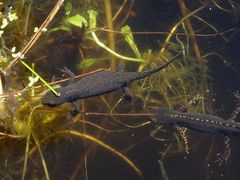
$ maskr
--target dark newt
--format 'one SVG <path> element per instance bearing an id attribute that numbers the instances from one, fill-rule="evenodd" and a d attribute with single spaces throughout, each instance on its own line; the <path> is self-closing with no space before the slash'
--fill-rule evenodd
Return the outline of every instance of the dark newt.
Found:
<path id="1" fill-rule="evenodd" d="M 160 108 L 153 117 L 152 119 L 155 123 L 165 125 L 176 125 L 184 127 L 201 132 L 212 133 L 221 133 L 225 135 L 240 135 L 240 123 L 236 122 L 233 120 L 225 120 L 216 116 L 206 114 L 194 113 L 188 113 L 171 110 L 164 108 Z"/>
<path id="2" fill-rule="evenodd" d="M 90 75 L 74 83 L 73 83 L 75 75 L 69 70 L 65 68 L 64 72 L 68 74 L 71 78 L 69 84 L 64 87 L 55 89 L 60 93 L 60 96 L 58 97 L 50 91 L 45 94 L 41 99 L 42 103 L 49 106 L 54 107 L 52 106 L 57 106 L 66 102 L 71 102 L 74 108 L 70 115 L 72 116 L 76 115 L 79 111 L 79 108 L 75 100 L 82 99 L 97 96 L 111 92 L 117 90 L 122 89 L 124 96 L 125 100 L 131 100 L 132 96 L 127 87 L 132 81 L 138 80 L 144 78 L 153 74 L 161 70 L 166 67 L 176 59 L 181 53 L 181 50 L 179 53 L 166 63 L 155 68 L 151 69 L 141 72 L 124 72 L 124 67 L 122 66 L 116 71 L 101 71 Z"/>

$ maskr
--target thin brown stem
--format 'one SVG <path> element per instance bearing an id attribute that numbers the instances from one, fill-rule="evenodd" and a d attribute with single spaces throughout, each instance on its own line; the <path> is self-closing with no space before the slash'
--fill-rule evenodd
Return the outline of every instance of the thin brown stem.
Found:
<path id="1" fill-rule="evenodd" d="M 32 37 L 25 47 L 20 51 L 21 56 L 19 56 L 13 59 L 9 64 L 6 69 L 6 72 L 8 72 L 12 69 L 15 64 L 17 64 L 20 58 L 21 57 L 26 55 L 26 54 L 31 48 L 41 35 L 44 29 L 46 29 L 49 24 L 55 16 L 60 8 L 63 4 L 65 0 L 58 0 L 58 1 L 51 11 L 48 16 L 42 24 L 39 29 Z"/>
<path id="2" fill-rule="evenodd" d="M 198 58 L 196 59 L 201 59 L 201 55 L 199 47 L 195 36 L 193 36 L 195 35 L 191 36 L 191 39 L 193 47 L 195 54 L 195 56 Z M 187 16 L 188 14 L 187 9 L 185 5 L 184 0 L 178 0 L 178 3 L 181 11 L 183 15 L 183 16 Z M 195 33 L 192 26 L 190 21 L 188 17 L 183 23 L 185 23 L 185 24 L 187 28 L 191 34 L 195 34 Z"/>

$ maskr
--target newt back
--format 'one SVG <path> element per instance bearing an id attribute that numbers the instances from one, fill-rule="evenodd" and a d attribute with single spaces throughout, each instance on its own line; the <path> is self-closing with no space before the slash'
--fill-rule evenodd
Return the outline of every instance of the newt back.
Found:
<path id="1" fill-rule="evenodd" d="M 156 123 L 158 124 L 173 125 L 177 125 L 189 128 L 200 132 L 213 133 L 222 133 L 226 135 L 236 135 L 236 134 L 240 135 L 240 123 L 238 123 L 232 120 L 225 120 L 216 116 L 206 114 L 194 113 L 185 113 L 164 108 L 160 108 L 153 118 L 152 120 Z"/>

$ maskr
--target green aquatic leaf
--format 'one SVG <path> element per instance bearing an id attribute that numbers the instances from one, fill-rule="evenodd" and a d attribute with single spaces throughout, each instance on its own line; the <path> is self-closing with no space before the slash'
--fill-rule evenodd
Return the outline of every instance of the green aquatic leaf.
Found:
<path id="1" fill-rule="evenodd" d="M 67 17 L 69 16 L 72 10 L 72 4 L 69 0 L 69 2 L 67 2 L 64 8 L 65 9 L 65 13 Z"/>
<path id="2" fill-rule="evenodd" d="M 86 26 L 88 25 L 88 23 L 86 19 L 82 16 L 78 14 L 75 15 L 70 17 L 66 19 L 65 18 L 65 22 L 67 22 L 78 27 L 82 28 L 83 24 Z"/>
<path id="3" fill-rule="evenodd" d="M 131 29 L 127 24 L 126 26 L 125 26 L 121 28 L 121 33 L 122 31 L 125 40 L 129 45 L 135 54 L 137 58 L 141 59 L 141 55 L 134 40 L 134 39 Z"/>
<path id="4" fill-rule="evenodd" d="M 149 62 L 149 58 L 150 59 L 152 54 L 152 50 L 150 49 L 149 49 L 143 53 L 142 57 L 147 60 L 146 61 L 145 63 L 142 63 L 139 65 L 138 72 L 140 72 L 144 70 L 145 66 L 147 66 Z"/>
<path id="5" fill-rule="evenodd" d="M 160 166 L 161 174 L 163 180 L 169 180 L 169 178 L 167 174 L 166 170 L 162 161 L 160 160 L 158 160 L 159 166 Z"/>
<path id="6" fill-rule="evenodd" d="M 97 60 L 96 58 L 88 58 L 90 59 L 86 59 L 80 62 L 80 65 L 79 63 L 78 68 L 82 69 L 87 68 L 93 65 L 93 63 L 94 65 Z"/>
<path id="7" fill-rule="evenodd" d="M 27 78 L 29 79 L 28 87 L 32 87 L 34 83 L 36 83 L 39 79 L 39 77 L 35 77 L 31 76 Z"/>
<path id="8" fill-rule="evenodd" d="M 64 31 L 70 32 L 70 27 L 65 25 L 60 25 L 62 26 L 58 26 L 49 30 L 48 29 L 48 33 L 49 33 L 61 30 Z"/>
<path id="9" fill-rule="evenodd" d="M 88 10 L 89 18 L 89 28 L 92 29 L 96 28 L 96 23 L 97 11 L 92 10 Z"/>
<path id="10" fill-rule="evenodd" d="M 93 30 L 91 33 L 93 39 L 97 45 L 98 45 L 113 55 L 121 59 L 129 61 L 140 62 L 144 62 L 146 61 L 140 58 L 133 58 L 124 56 L 119 54 L 111 49 L 99 40 L 95 32 Z M 96 20 L 97 12 L 93 10 L 89 10 L 88 12 L 89 16 L 89 28 L 91 29 L 95 29 L 96 27 Z"/>

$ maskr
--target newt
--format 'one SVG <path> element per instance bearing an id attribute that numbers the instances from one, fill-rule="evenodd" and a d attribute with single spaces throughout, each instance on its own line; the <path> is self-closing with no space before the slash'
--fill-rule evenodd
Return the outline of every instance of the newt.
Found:
<path id="1" fill-rule="evenodd" d="M 71 117 L 75 115 L 80 111 L 78 106 L 76 102 L 77 100 L 102 95 L 114 91 L 121 89 L 123 91 L 125 100 L 131 101 L 133 95 L 129 91 L 127 87 L 130 83 L 136 80 L 142 79 L 155 73 L 165 68 L 176 59 L 182 53 L 181 51 L 167 62 L 164 64 L 160 65 L 155 68 L 140 72 L 125 72 L 123 64 L 121 64 L 116 71 L 112 70 L 106 71 L 101 71 L 94 74 L 89 75 L 74 83 L 74 75 L 71 71 L 66 68 L 62 71 L 70 76 L 70 80 L 68 85 L 60 88 L 56 88 L 55 90 L 60 93 L 59 97 L 54 94 L 49 90 L 41 99 L 42 104 L 52 107 L 60 105 L 66 102 L 71 102 L 74 109 L 71 113 Z"/>
<path id="2" fill-rule="evenodd" d="M 230 120 L 225 120 L 219 117 L 207 114 L 196 113 L 182 112 L 177 111 L 168 109 L 166 108 L 160 108 L 151 119 L 155 123 L 165 125 L 177 125 L 179 126 L 188 128 L 199 132 L 212 133 L 218 133 L 226 135 L 240 135 L 240 123 L 233 121 L 235 120 L 228 119 Z"/>

